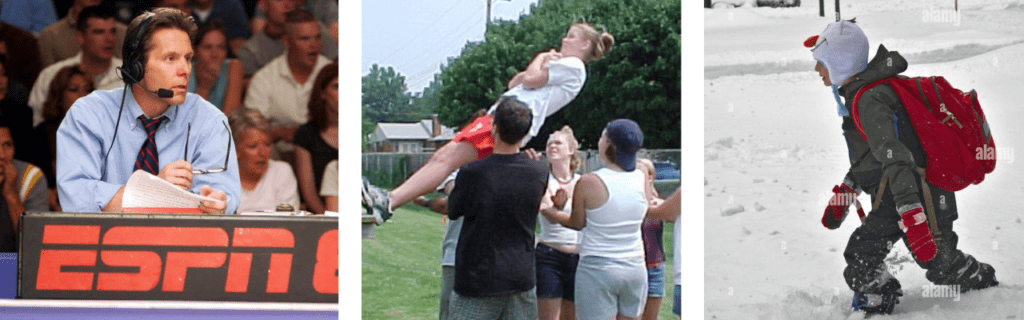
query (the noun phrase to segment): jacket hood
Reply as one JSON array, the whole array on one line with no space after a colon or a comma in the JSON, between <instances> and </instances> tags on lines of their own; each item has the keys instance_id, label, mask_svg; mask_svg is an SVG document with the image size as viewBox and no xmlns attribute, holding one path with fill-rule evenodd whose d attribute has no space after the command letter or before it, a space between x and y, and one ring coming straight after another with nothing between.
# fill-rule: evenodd
<instances>
[{"instance_id":1,"label":"jacket hood","mask_svg":"<svg viewBox=\"0 0 1024 320\"><path fill-rule=\"evenodd\" d=\"M839 93L845 97L848 103L855 93L866 85L877 81L895 76L903 72L907 69L908 65L907 61L896 51L888 51L883 45L879 45L878 49L873 59L867 65L866 69L862 72L854 75L854 80L847 84L839 88Z\"/></svg>"}]
</instances>

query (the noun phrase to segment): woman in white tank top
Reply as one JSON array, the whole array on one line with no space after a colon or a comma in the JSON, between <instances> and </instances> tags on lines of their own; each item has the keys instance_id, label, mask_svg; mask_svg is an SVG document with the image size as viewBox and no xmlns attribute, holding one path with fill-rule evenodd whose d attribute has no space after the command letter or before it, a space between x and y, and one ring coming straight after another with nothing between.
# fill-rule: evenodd
<instances>
[{"instance_id":1,"label":"woman in white tank top","mask_svg":"<svg viewBox=\"0 0 1024 320\"><path fill-rule=\"evenodd\" d=\"M571 214L551 208L541 210L545 216L570 228L582 230L582 240L575 284L576 314L578 319L635 319L639 317L646 299L647 277L640 227L647 209L644 172L636 169L636 152L642 147L643 133L635 122L626 118L609 122L598 143L599 157L605 167L590 174L582 175L574 190ZM554 197L555 208L567 201L567 194L561 193Z\"/></svg>"}]
</instances>

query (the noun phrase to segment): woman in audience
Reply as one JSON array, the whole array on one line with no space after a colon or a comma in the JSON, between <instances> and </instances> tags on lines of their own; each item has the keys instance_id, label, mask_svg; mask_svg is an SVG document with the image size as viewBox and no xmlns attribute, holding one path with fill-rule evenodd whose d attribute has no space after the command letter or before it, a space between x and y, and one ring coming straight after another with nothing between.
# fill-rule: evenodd
<instances>
[{"instance_id":1,"label":"woman in audience","mask_svg":"<svg viewBox=\"0 0 1024 320\"><path fill-rule=\"evenodd\" d=\"M338 160L338 63L335 62L324 67L317 76L310 94L308 105L308 112L309 122L297 128L294 138L296 175L299 182L300 193L307 210L315 214L323 214L326 207L319 191L326 165L333 160Z\"/></svg>"},{"instance_id":2,"label":"woman in audience","mask_svg":"<svg viewBox=\"0 0 1024 320\"><path fill-rule=\"evenodd\" d=\"M297 192L297 183L289 164L285 162L270 159L271 146L270 125L268 121L258 110L245 107L241 107L227 115L236 146L236 151L242 192L238 211L274 211L278 205L287 204L297 211L299 207L299 200Z\"/></svg>"},{"instance_id":3,"label":"woman in audience","mask_svg":"<svg viewBox=\"0 0 1024 320\"><path fill-rule=\"evenodd\" d=\"M220 109L226 114L230 113L241 105L244 79L242 64L236 59L227 59L228 49L227 33L225 25L221 20L214 19L199 27L193 46L195 54L192 70L188 84L188 92L196 93Z\"/></svg>"},{"instance_id":4,"label":"woman in audience","mask_svg":"<svg viewBox=\"0 0 1024 320\"><path fill-rule=\"evenodd\" d=\"M326 211L338 212L339 208L338 197L338 160L332 160L327 166L324 173L321 186L320 195L324 197L326 209Z\"/></svg>"},{"instance_id":5,"label":"woman in audience","mask_svg":"<svg viewBox=\"0 0 1024 320\"><path fill-rule=\"evenodd\" d=\"M35 164L42 168L47 179L48 184L50 209L54 211L61 211L56 192L56 132L66 113L76 100L91 93L95 88L91 78L78 68L78 65L72 65L60 69L51 80L49 90L43 104L43 115L44 121L36 127L33 136L42 141L35 149L41 163Z\"/></svg>"}]
</instances>

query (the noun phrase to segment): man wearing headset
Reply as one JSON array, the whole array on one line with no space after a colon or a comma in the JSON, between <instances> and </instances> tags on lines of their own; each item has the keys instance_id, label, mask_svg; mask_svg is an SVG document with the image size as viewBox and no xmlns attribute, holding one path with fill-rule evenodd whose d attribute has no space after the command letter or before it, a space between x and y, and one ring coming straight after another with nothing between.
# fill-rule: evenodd
<instances>
[{"instance_id":1,"label":"man wearing headset","mask_svg":"<svg viewBox=\"0 0 1024 320\"><path fill-rule=\"evenodd\" d=\"M198 208L203 212L213 214L234 214L239 204L240 186L235 148L229 146L231 137L225 116L207 101L187 91L191 60L194 53L191 44L197 29L192 18L176 9L158 8L135 18L128 27L123 48L121 72L126 89L98 90L76 101L69 110L57 133L57 171L58 191L63 210L73 212L120 211L125 184L135 170L144 170L185 190L222 201L202 201Z\"/></svg>"}]
</instances>

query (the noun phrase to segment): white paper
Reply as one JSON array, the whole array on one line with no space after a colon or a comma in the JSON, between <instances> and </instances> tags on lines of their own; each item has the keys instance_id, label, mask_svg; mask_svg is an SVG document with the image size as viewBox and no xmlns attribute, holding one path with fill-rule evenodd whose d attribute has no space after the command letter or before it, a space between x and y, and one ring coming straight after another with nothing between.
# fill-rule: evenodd
<instances>
[{"instance_id":1,"label":"white paper","mask_svg":"<svg viewBox=\"0 0 1024 320\"><path fill-rule=\"evenodd\" d=\"M142 170L137 170L130 177L124 189L122 201L122 207L129 208L141 207L162 208L195 208L199 206L201 201L211 201L224 202L220 200L198 195L182 189L169 182Z\"/></svg>"}]
</instances>

